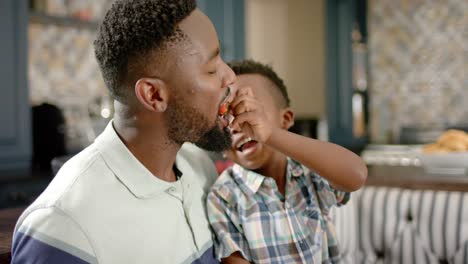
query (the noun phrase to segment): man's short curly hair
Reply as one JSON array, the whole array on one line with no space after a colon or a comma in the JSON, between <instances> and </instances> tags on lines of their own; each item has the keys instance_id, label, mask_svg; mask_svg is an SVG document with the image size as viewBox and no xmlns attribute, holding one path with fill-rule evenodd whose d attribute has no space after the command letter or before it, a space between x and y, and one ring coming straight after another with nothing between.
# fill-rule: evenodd
<instances>
[{"instance_id":1,"label":"man's short curly hair","mask_svg":"<svg viewBox=\"0 0 468 264\"><path fill-rule=\"evenodd\" d=\"M128 76L130 71L138 70L145 65L144 58L165 47L169 43L183 39L184 35L178 27L178 23L188 16L196 7L196 0L118 0L113 3L111 7L107 12L99 28L96 40L94 41L95 55L101 70L103 78L112 96L119 101L125 102L128 95L127 81L132 76Z\"/></svg>"},{"instance_id":2,"label":"man's short curly hair","mask_svg":"<svg viewBox=\"0 0 468 264\"><path fill-rule=\"evenodd\" d=\"M270 66L253 60L247 59L246 60L234 61L227 64L232 68L236 75L249 74L258 74L266 78L272 82L277 89L281 96L280 100L282 101L281 106L290 107L290 101L286 86L283 81Z\"/></svg>"}]
</instances>

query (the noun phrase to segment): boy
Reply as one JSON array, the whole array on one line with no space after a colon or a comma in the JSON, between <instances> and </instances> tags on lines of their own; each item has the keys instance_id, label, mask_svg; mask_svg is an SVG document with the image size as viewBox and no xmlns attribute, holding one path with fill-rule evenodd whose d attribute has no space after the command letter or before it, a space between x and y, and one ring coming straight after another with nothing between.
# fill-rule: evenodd
<instances>
[{"instance_id":1,"label":"boy","mask_svg":"<svg viewBox=\"0 0 468 264\"><path fill-rule=\"evenodd\" d=\"M230 126L233 138L231 149L224 154L236 164L224 171L213 186L207 198L208 217L216 237L215 247L216 257L224 263L339 263L340 254L333 226L328 214L331 207L344 204L349 198L349 192L359 189L367 178L367 170L363 161L355 154L337 145L308 138L286 131L293 125L294 115L289 105L289 99L284 83L270 67L250 60L246 60L230 64L238 78L236 83L237 87L250 87L253 99L244 99L250 95L238 96L231 104L231 110L235 118Z\"/></svg>"}]
</instances>

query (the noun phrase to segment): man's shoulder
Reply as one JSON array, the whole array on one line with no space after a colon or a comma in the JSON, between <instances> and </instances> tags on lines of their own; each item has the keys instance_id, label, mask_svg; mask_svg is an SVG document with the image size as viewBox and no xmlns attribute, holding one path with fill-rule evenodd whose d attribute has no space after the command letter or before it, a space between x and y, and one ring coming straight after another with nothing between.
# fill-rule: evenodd
<instances>
[{"instance_id":1,"label":"man's shoulder","mask_svg":"<svg viewBox=\"0 0 468 264\"><path fill-rule=\"evenodd\" d=\"M49 204L55 203L58 199L66 193L74 191L74 187L79 183L89 180L89 178L94 178L93 181L98 180L93 176L102 174L106 169L105 164L101 158L97 149L92 146L90 146L74 156L69 161L65 162L48 186L41 195L39 201Z\"/></svg>"},{"instance_id":2,"label":"man's shoulder","mask_svg":"<svg viewBox=\"0 0 468 264\"><path fill-rule=\"evenodd\" d=\"M30 206L26 210L22 217L26 217L28 214L40 209L52 208L51 212L67 212L71 215L79 215L80 206L86 205L88 201L94 200L99 193L95 191L97 186L100 184L104 177L103 175L107 173L107 168L104 162L100 157L99 153L94 147L90 146L67 161L60 169L48 186Z\"/></svg>"},{"instance_id":3,"label":"man's shoulder","mask_svg":"<svg viewBox=\"0 0 468 264\"><path fill-rule=\"evenodd\" d=\"M56 177L64 177L61 175L80 175L86 172L93 172L92 167L94 165L96 165L96 162L102 160L99 151L94 144L92 144L66 161L57 173Z\"/></svg>"},{"instance_id":4,"label":"man's shoulder","mask_svg":"<svg viewBox=\"0 0 468 264\"><path fill-rule=\"evenodd\" d=\"M53 205L37 205L30 207L23 213L18 222L14 232L12 247L13 263L36 259L40 257L46 257L50 258L51 263L59 263L55 260L59 259L63 263L81 263L84 261L88 263L98 263L95 255L95 251L86 233L78 223L64 211Z\"/></svg>"}]
</instances>

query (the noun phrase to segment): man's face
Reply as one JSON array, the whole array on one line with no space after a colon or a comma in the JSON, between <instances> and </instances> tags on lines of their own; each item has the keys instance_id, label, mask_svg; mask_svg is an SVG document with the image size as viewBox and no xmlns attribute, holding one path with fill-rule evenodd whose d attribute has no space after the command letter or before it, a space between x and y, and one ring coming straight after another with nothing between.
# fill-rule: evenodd
<instances>
[{"instance_id":1,"label":"man's face","mask_svg":"<svg viewBox=\"0 0 468 264\"><path fill-rule=\"evenodd\" d=\"M175 56L176 60L174 70L169 73L170 77L165 80L170 88L171 93L165 118L168 129L168 136L174 143L192 142L205 149L213 151L221 151L229 147L231 142L230 135L218 115L218 110L222 102L226 99L228 86L232 84L235 78L234 74L221 58L219 52L219 44L216 32L211 22L198 8L178 25L187 38L177 44Z\"/></svg>"},{"instance_id":2,"label":"man's face","mask_svg":"<svg viewBox=\"0 0 468 264\"><path fill-rule=\"evenodd\" d=\"M174 99L176 100L171 100L168 106L167 114L165 116L168 127L168 135L169 139L176 143L181 145L185 142L193 142L198 146L207 150L212 151L220 152L230 147L232 142L231 136L226 127L220 127L217 123L211 121L199 110L190 104L190 99L187 95L176 93Z\"/></svg>"}]
</instances>

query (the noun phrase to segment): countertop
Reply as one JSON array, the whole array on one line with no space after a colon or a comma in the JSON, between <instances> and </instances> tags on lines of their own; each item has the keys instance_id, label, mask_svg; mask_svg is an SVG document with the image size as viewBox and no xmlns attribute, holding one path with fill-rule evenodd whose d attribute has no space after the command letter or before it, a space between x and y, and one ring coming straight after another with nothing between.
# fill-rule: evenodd
<instances>
[{"instance_id":1,"label":"countertop","mask_svg":"<svg viewBox=\"0 0 468 264\"><path fill-rule=\"evenodd\" d=\"M464 174L435 174L426 172L422 167L412 166L400 166L378 165L371 166L368 166L368 178L366 184L368 186L377 186L396 187L412 189L416 189L456 191L461 191L468 192L468 175Z\"/></svg>"},{"instance_id":2,"label":"countertop","mask_svg":"<svg viewBox=\"0 0 468 264\"><path fill-rule=\"evenodd\" d=\"M12 238L12 234L17 220L25 208L13 208L11 209L6 209L0 210L0 263L10 263L11 255L10 254Z\"/></svg>"}]
</instances>

